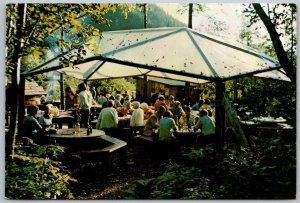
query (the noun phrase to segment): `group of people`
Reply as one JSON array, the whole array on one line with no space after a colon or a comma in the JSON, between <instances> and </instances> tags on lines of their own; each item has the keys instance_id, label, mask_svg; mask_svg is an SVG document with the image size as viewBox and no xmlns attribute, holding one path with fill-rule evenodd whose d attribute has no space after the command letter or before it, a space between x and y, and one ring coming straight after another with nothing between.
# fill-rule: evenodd
<instances>
[{"instance_id":1,"label":"group of people","mask_svg":"<svg viewBox=\"0 0 300 203\"><path fill-rule=\"evenodd\" d=\"M173 134L185 125L188 129L196 131L200 130L203 136L214 136L215 132L215 123L213 117L208 113L212 111L211 105L207 105L208 101L206 102L206 106L201 105L198 109L200 113L199 117L194 116L191 112L191 107L187 106L182 106L180 102L176 100L174 102L174 97L172 96L169 97L169 103L167 103L162 95L159 95L157 100L154 102L155 114L149 118L145 126L144 133L145 136L151 136L155 139L160 141L169 142L176 142L176 138Z\"/></svg>"},{"instance_id":2,"label":"group of people","mask_svg":"<svg viewBox=\"0 0 300 203\"><path fill-rule=\"evenodd\" d=\"M115 90L110 94L105 94L102 92L97 93L94 87L89 88L85 83L78 84L78 89L75 93L70 87L66 87L66 97L65 101L66 105L66 109L74 108L78 114L76 120L82 126L86 128L91 128L90 122L91 106L96 103L103 106L97 118L96 128L99 129L104 130L107 134L112 133L118 128L118 116L124 116L131 113L130 122L130 128L141 128L144 136L151 136L154 140L169 141L176 140L173 134L184 126L187 126L190 131L193 127L194 131L200 130L204 136L214 135L215 131L215 125L213 117L213 112L208 100L200 100L197 104L192 107L186 106L182 106L180 102L174 99L174 96L170 96L166 99L163 95L159 95L150 107L146 102L142 102L134 100L128 94L124 97ZM35 105L27 109L28 114L24 121L23 126L25 130L24 132L33 135L44 131L52 125L52 117L49 111L50 107L46 105L44 115L37 119L36 116L38 109ZM199 110L200 114L199 118L190 113L195 109Z\"/></svg>"},{"instance_id":3,"label":"group of people","mask_svg":"<svg viewBox=\"0 0 300 203\"><path fill-rule=\"evenodd\" d=\"M44 114L39 117L37 117L38 111L39 111L39 107L34 105L32 106L28 106L27 109L27 114L23 121L22 129L21 132L22 136L24 136L29 137L33 139L37 142L41 141L41 136L48 132L49 133L51 133L51 131L55 131L52 127L52 121L53 115L51 112L52 105L50 104L45 104L44 109Z\"/></svg>"}]
</instances>

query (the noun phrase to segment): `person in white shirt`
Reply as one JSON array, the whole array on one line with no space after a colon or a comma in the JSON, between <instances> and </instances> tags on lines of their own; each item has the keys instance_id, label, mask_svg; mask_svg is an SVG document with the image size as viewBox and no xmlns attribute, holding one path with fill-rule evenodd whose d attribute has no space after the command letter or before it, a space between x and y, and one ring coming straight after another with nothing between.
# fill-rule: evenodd
<instances>
[{"instance_id":1,"label":"person in white shirt","mask_svg":"<svg viewBox=\"0 0 300 203\"><path fill-rule=\"evenodd\" d=\"M80 113L81 119L80 117L80 122L84 128L85 127L88 128L90 123L90 118L91 106L93 102L93 97L91 93L87 88L86 84L82 83L78 85L78 88L80 91L79 95L78 93L79 99L79 103L78 107L79 107Z\"/></svg>"},{"instance_id":2,"label":"person in white shirt","mask_svg":"<svg viewBox=\"0 0 300 203\"><path fill-rule=\"evenodd\" d=\"M134 109L134 110L130 119L130 126L132 127L143 126L144 116L144 112L140 107L140 102L136 101L135 100L132 104L132 105Z\"/></svg>"}]
</instances>

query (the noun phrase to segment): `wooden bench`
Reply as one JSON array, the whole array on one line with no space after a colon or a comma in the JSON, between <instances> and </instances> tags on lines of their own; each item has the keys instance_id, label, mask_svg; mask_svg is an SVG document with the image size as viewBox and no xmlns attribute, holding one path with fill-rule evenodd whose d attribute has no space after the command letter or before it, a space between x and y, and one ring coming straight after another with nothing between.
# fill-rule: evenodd
<instances>
[{"instance_id":1,"label":"wooden bench","mask_svg":"<svg viewBox=\"0 0 300 203\"><path fill-rule=\"evenodd\" d=\"M81 150L79 151L73 152L73 155L79 155L83 157L89 158L94 157L99 158L99 156L101 157L103 162L104 168L104 172L107 173L109 168L110 168L110 160L111 154L118 151L120 156L120 160L122 164L125 164L126 162L126 150L127 142L121 140L110 136L108 135L104 135L96 139L101 139L109 143L111 143L111 145L105 147L100 149Z\"/></svg>"},{"instance_id":2,"label":"wooden bench","mask_svg":"<svg viewBox=\"0 0 300 203\"><path fill-rule=\"evenodd\" d=\"M138 135L134 137L148 142L153 143L153 138L149 136L139 135Z\"/></svg>"}]
</instances>

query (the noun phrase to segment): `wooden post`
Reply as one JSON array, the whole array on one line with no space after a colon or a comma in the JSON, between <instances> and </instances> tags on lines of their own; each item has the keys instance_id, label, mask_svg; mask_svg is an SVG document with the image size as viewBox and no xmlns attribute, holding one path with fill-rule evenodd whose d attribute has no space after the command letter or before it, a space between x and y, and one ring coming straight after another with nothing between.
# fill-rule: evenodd
<instances>
[{"instance_id":1,"label":"wooden post","mask_svg":"<svg viewBox=\"0 0 300 203\"><path fill-rule=\"evenodd\" d=\"M148 88L147 75L144 75L143 84L143 97L144 101L148 103Z\"/></svg>"},{"instance_id":2,"label":"wooden post","mask_svg":"<svg viewBox=\"0 0 300 203\"><path fill-rule=\"evenodd\" d=\"M225 90L225 86L223 82L219 81L217 82L216 83L216 90L215 105L216 125L216 135L220 151L221 149L222 151L224 142L225 126L225 112L223 99Z\"/></svg>"},{"instance_id":3,"label":"wooden post","mask_svg":"<svg viewBox=\"0 0 300 203\"><path fill-rule=\"evenodd\" d=\"M63 73L60 73L60 82L61 96L61 110L64 110L64 80Z\"/></svg>"},{"instance_id":4,"label":"wooden post","mask_svg":"<svg viewBox=\"0 0 300 203\"><path fill-rule=\"evenodd\" d=\"M185 96L185 104L189 106L190 98L190 82L185 82L185 94L184 92Z\"/></svg>"}]
</instances>

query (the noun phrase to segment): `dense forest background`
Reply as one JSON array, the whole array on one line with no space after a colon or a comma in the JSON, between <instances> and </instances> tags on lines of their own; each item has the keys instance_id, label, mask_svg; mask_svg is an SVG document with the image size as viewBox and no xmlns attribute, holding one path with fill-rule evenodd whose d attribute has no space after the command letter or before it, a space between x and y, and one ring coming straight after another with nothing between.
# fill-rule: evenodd
<instances>
[{"instance_id":1,"label":"dense forest background","mask_svg":"<svg viewBox=\"0 0 300 203\"><path fill-rule=\"evenodd\" d=\"M104 15L107 19L111 19L112 21L109 27L100 25L98 26L101 30L105 31L120 30L133 29L144 28L144 13L140 8L136 8L133 12L128 13L128 18L126 19L125 20L122 16L122 10L118 8L115 12L111 11ZM147 15L147 28L170 27L186 27L187 25L169 15L162 9L156 5L152 4L148 4Z\"/></svg>"}]
</instances>

